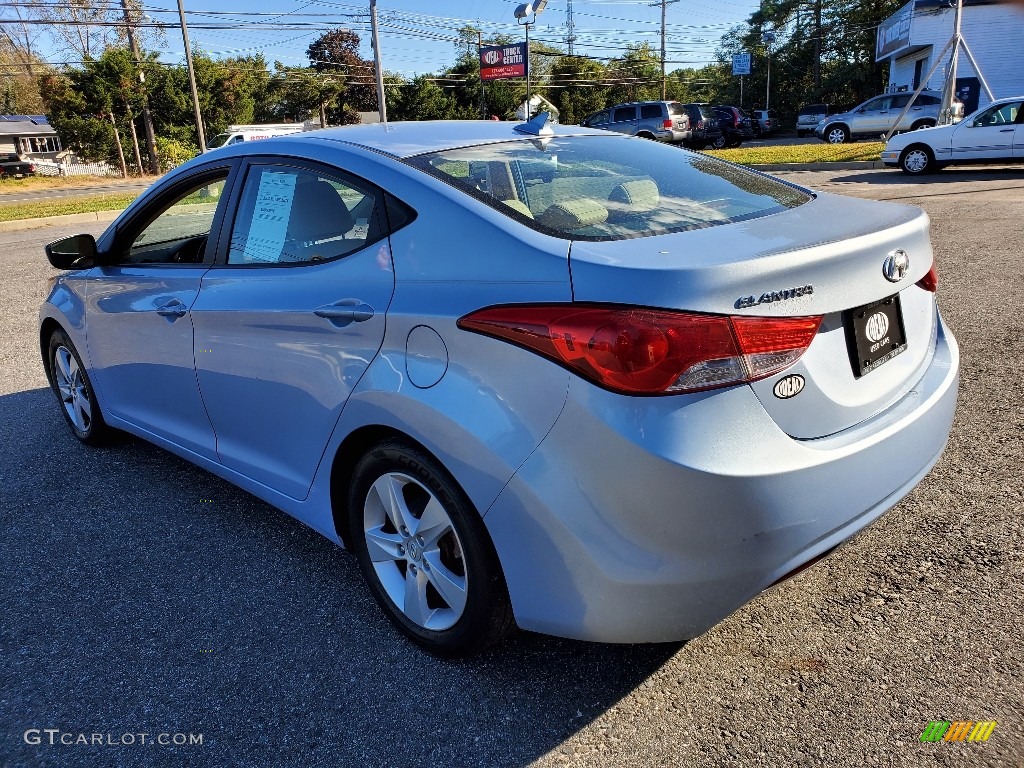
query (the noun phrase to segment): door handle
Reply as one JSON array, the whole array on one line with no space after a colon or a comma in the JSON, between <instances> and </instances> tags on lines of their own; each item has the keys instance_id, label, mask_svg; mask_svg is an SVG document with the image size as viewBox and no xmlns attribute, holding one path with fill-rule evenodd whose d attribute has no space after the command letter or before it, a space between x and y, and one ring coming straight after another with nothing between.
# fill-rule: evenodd
<instances>
[{"instance_id":1,"label":"door handle","mask_svg":"<svg viewBox=\"0 0 1024 768\"><path fill-rule=\"evenodd\" d=\"M183 303L175 299L161 306L156 309L157 314L166 317L181 317L188 313L188 309Z\"/></svg>"},{"instance_id":2,"label":"door handle","mask_svg":"<svg viewBox=\"0 0 1024 768\"><path fill-rule=\"evenodd\" d=\"M357 299L346 299L330 304L321 306L313 310L315 315L327 319L341 327L352 322L363 322L370 319L374 316L373 308Z\"/></svg>"},{"instance_id":3,"label":"door handle","mask_svg":"<svg viewBox=\"0 0 1024 768\"><path fill-rule=\"evenodd\" d=\"M1005 133L1011 133L1015 131L1015 129L1013 128L1009 128L1007 129L1000 129L1000 131L998 132Z\"/></svg>"}]
</instances>

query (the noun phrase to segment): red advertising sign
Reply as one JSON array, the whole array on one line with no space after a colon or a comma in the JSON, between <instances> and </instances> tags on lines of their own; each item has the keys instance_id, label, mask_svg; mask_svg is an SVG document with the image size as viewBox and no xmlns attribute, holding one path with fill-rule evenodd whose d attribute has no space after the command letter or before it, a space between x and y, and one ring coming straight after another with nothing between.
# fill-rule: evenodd
<instances>
[{"instance_id":1,"label":"red advertising sign","mask_svg":"<svg viewBox=\"0 0 1024 768\"><path fill-rule=\"evenodd\" d=\"M528 62L525 42L500 46L483 46L479 48L481 79L485 81L526 77Z\"/></svg>"}]
</instances>

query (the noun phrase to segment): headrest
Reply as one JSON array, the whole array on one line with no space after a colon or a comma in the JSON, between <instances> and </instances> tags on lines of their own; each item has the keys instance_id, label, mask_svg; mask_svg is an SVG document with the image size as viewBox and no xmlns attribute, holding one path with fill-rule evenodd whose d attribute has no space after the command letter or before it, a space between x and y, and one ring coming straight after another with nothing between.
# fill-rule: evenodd
<instances>
[{"instance_id":1,"label":"headrest","mask_svg":"<svg viewBox=\"0 0 1024 768\"><path fill-rule=\"evenodd\" d=\"M571 230L586 226L596 225L605 222L608 217L608 209L598 201L586 198L582 198L554 204L548 208L537 218L538 222L547 227L558 230Z\"/></svg>"},{"instance_id":2,"label":"headrest","mask_svg":"<svg viewBox=\"0 0 1024 768\"><path fill-rule=\"evenodd\" d=\"M327 182L319 179L301 179L296 186L289 219L287 233L288 239L304 242L309 242L342 236L355 226L351 214L335 188Z\"/></svg>"},{"instance_id":3,"label":"headrest","mask_svg":"<svg viewBox=\"0 0 1024 768\"><path fill-rule=\"evenodd\" d=\"M626 206L632 211L649 211L655 209L659 203L659 193L656 183L651 179L626 182L620 184L613 189L609 197L610 202Z\"/></svg>"}]
</instances>

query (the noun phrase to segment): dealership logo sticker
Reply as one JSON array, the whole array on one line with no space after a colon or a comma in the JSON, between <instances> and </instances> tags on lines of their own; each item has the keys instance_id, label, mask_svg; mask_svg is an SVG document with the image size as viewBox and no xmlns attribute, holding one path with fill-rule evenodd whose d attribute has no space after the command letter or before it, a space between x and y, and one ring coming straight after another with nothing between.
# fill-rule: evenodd
<instances>
[{"instance_id":1,"label":"dealership logo sticker","mask_svg":"<svg viewBox=\"0 0 1024 768\"><path fill-rule=\"evenodd\" d=\"M889 328L889 322L888 317L885 312L877 312L868 318L865 328L865 332L869 340L874 343L882 340L885 336Z\"/></svg>"},{"instance_id":2,"label":"dealership logo sticker","mask_svg":"<svg viewBox=\"0 0 1024 768\"><path fill-rule=\"evenodd\" d=\"M798 374L791 374L780 379L775 385L773 389L775 396L781 399L786 399L791 398L799 394L805 388L805 381L804 377Z\"/></svg>"},{"instance_id":3,"label":"dealership logo sticker","mask_svg":"<svg viewBox=\"0 0 1024 768\"><path fill-rule=\"evenodd\" d=\"M931 721L921 735L919 740L923 742L954 741L983 742L988 741L997 723L996 721Z\"/></svg>"}]
</instances>

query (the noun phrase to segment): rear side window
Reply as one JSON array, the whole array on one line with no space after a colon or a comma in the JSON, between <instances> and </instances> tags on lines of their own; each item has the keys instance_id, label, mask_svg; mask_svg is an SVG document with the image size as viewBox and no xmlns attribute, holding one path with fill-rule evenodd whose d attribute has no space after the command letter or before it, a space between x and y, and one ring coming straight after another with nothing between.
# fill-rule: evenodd
<instances>
[{"instance_id":1,"label":"rear side window","mask_svg":"<svg viewBox=\"0 0 1024 768\"><path fill-rule=\"evenodd\" d=\"M542 142L523 140L456 149L412 157L405 162L445 181L533 229L562 238L599 241L624 239L701 228L762 216L801 205L812 198L806 191L704 155L687 153L657 143L610 136L556 137Z\"/></svg>"},{"instance_id":2,"label":"rear side window","mask_svg":"<svg viewBox=\"0 0 1024 768\"><path fill-rule=\"evenodd\" d=\"M614 109L612 120L614 122L622 122L631 121L636 119L636 106L631 106L629 107L621 107Z\"/></svg>"},{"instance_id":3,"label":"rear side window","mask_svg":"<svg viewBox=\"0 0 1024 768\"><path fill-rule=\"evenodd\" d=\"M640 106L640 115L641 119L660 119L663 114L661 104L646 104Z\"/></svg>"},{"instance_id":4,"label":"rear side window","mask_svg":"<svg viewBox=\"0 0 1024 768\"><path fill-rule=\"evenodd\" d=\"M687 111L683 105L676 102L671 102L667 104L668 108L669 114L674 116L685 115L687 114Z\"/></svg>"},{"instance_id":5,"label":"rear side window","mask_svg":"<svg viewBox=\"0 0 1024 768\"><path fill-rule=\"evenodd\" d=\"M308 263L338 258L360 249L383 236L380 193L359 181L342 176L326 175L302 168L274 166L252 166L247 176L230 242L228 265L270 265Z\"/></svg>"}]
</instances>

